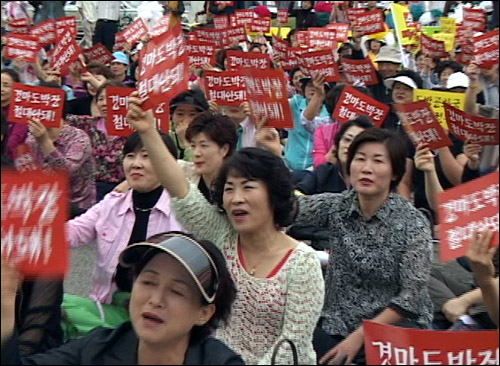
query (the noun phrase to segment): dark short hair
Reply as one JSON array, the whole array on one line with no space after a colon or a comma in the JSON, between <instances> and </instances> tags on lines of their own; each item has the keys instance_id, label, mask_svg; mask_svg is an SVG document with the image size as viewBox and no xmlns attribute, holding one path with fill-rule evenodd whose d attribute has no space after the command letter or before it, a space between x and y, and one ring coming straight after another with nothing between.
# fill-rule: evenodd
<instances>
[{"instance_id":1,"label":"dark short hair","mask_svg":"<svg viewBox=\"0 0 500 366\"><path fill-rule=\"evenodd\" d=\"M397 178L391 182L390 191L396 191L406 172L406 161L408 150L408 148L404 140L396 133L385 129L375 128L371 128L358 135L351 145L348 153L347 172L350 176L352 163L356 154L362 145L369 143L380 143L385 145L388 152L393 174Z\"/></svg>"},{"instance_id":2,"label":"dark short hair","mask_svg":"<svg viewBox=\"0 0 500 366\"><path fill-rule=\"evenodd\" d=\"M463 71L463 66L457 62L453 61L444 61L440 63L436 69L436 73L437 73L439 78L441 78L442 73L447 69L449 68L453 70L453 73Z\"/></svg>"},{"instance_id":3,"label":"dark short hair","mask_svg":"<svg viewBox=\"0 0 500 366\"><path fill-rule=\"evenodd\" d=\"M135 132L128 137L124 145L123 152L123 156L124 156L130 153L136 152L142 149L144 146L140 136L137 132ZM174 158L178 159L178 151L175 143L169 135L161 131L158 131L165 145Z\"/></svg>"},{"instance_id":4,"label":"dark short hair","mask_svg":"<svg viewBox=\"0 0 500 366\"><path fill-rule=\"evenodd\" d=\"M169 105L170 109L170 113L173 114L177 108L176 105L181 104L187 101L193 106L197 108L201 111L208 111L210 107L204 93L199 89L192 89L181 93L176 96L171 100Z\"/></svg>"},{"instance_id":5,"label":"dark short hair","mask_svg":"<svg viewBox=\"0 0 500 366\"><path fill-rule=\"evenodd\" d=\"M336 147L339 147L341 141L343 137L347 132L347 131L353 127L357 127L362 128L366 130L375 127L370 117L365 115L361 115L346 123L343 123L341 127L337 133L334 142Z\"/></svg>"},{"instance_id":6,"label":"dark short hair","mask_svg":"<svg viewBox=\"0 0 500 366\"><path fill-rule=\"evenodd\" d=\"M227 157L232 156L237 147L238 139L237 129L234 122L230 118L219 113L215 113L211 111L206 111L195 117L186 131L186 138L190 143L194 137L202 133L204 133L208 138L216 143L221 148L228 144L229 148Z\"/></svg>"},{"instance_id":7,"label":"dark short hair","mask_svg":"<svg viewBox=\"0 0 500 366\"><path fill-rule=\"evenodd\" d=\"M292 29L288 34L286 38L286 42L287 40L290 44L291 43L291 39L298 31L298 29Z\"/></svg>"},{"instance_id":8,"label":"dark short hair","mask_svg":"<svg viewBox=\"0 0 500 366\"><path fill-rule=\"evenodd\" d=\"M1 114L1 135L3 138L1 144L1 155L3 156L5 153L7 148L8 136L8 124L6 114L5 114L2 109Z\"/></svg>"},{"instance_id":9,"label":"dark short hair","mask_svg":"<svg viewBox=\"0 0 500 366\"><path fill-rule=\"evenodd\" d=\"M170 237L180 235L192 238L206 251L211 258L216 268L219 275L219 281L217 291L214 302L216 309L215 313L208 323L203 326L196 326L193 330L192 335L192 339L199 340L207 337L222 325L228 325L232 309L233 304L236 298L236 287L227 267L226 260L218 248L211 242L207 240L197 240L194 236L184 233L175 231L155 235L146 241L156 243L166 240ZM165 252L158 249L150 249L145 252L142 258L133 268L134 276L136 279L147 264L157 255ZM202 298L202 305L208 305L205 299Z\"/></svg>"},{"instance_id":10,"label":"dark short hair","mask_svg":"<svg viewBox=\"0 0 500 366\"><path fill-rule=\"evenodd\" d=\"M114 76L109 67L103 64L97 63L91 63L87 66L87 70L91 73L95 75L99 75L103 76L107 79L110 80L114 78Z\"/></svg>"},{"instance_id":11,"label":"dark short hair","mask_svg":"<svg viewBox=\"0 0 500 366\"><path fill-rule=\"evenodd\" d=\"M97 89L95 97L95 100L97 100L104 90L108 87L126 87L126 85L122 82L112 80L104 82L98 89Z\"/></svg>"},{"instance_id":12,"label":"dark short hair","mask_svg":"<svg viewBox=\"0 0 500 366\"><path fill-rule=\"evenodd\" d=\"M19 83L21 82L19 73L14 70L10 69L2 69L1 72L1 74L6 74L10 76L13 81L14 82Z\"/></svg>"},{"instance_id":13,"label":"dark short hair","mask_svg":"<svg viewBox=\"0 0 500 366\"><path fill-rule=\"evenodd\" d=\"M224 164L219 176L215 183L214 196L214 200L220 209L224 210L223 204L224 188L230 175L263 182L268 187L270 204L273 210L274 221L277 227L287 227L292 223L296 205L296 198L294 192L291 173L281 158L265 150L256 148L245 148L238 152Z\"/></svg>"},{"instance_id":14,"label":"dark short hair","mask_svg":"<svg viewBox=\"0 0 500 366\"><path fill-rule=\"evenodd\" d=\"M437 67L441 63L441 59L439 58L432 58L433 63L436 65L436 69ZM421 50L416 53L415 57L416 61L419 57L424 56L425 56L422 50Z\"/></svg>"},{"instance_id":15,"label":"dark short hair","mask_svg":"<svg viewBox=\"0 0 500 366\"><path fill-rule=\"evenodd\" d=\"M347 85L343 83L339 83L334 86L326 95L324 103L329 115L333 115L335 109L346 86ZM371 97L373 97L373 95L369 89L365 87L357 86L352 86L353 88L362 93Z\"/></svg>"},{"instance_id":16,"label":"dark short hair","mask_svg":"<svg viewBox=\"0 0 500 366\"><path fill-rule=\"evenodd\" d=\"M57 89L64 90L60 84L53 82L42 81L44 80L40 81L38 85L41 87L52 88ZM65 94L65 102L63 108L62 119L65 120L69 110L69 106L67 98L66 91Z\"/></svg>"},{"instance_id":17,"label":"dark short hair","mask_svg":"<svg viewBox=\"0 0 500 366\"><path fill-rule=\"evenodd\" d=\"M216 55L216 67L220 69L221 70L226 70L225 65L225 61L227 58L227 52L230 51L243 51L243 49L239 46L235 46L237 47L232 47L223 49L218 51Z\"/></svg>"}]
</instances>

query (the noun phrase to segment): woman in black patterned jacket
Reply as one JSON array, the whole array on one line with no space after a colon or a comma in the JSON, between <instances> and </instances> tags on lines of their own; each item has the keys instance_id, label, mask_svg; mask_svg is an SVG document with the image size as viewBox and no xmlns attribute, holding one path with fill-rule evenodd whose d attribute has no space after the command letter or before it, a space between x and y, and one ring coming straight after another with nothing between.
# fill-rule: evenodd
<instances>
[{"instance_id":1,"label":"woman in black patterned jacket","mask_svg":"<svg viewBox=\"0 0 500 366\"><path fill-rule=\"evenodd\" d=\"M357 137L350 146L347 167L353 189L340 194L325 194L313 196L303 196L299 198L299 212L295 224L312 225L328 230L332 253L326 276L326 296L322 319L315 335L315 348L322 363L333 359L336 364L343 361L347 364L364 362L363 348L364 336L362 322L366 318L381 323L424 329L429 328L432 318L432 305L427 288L431 270L432 240L429 221L408 201L394 192L405 173L406 143L395 133L381 129L368 129Z\"/></svg>"}]
</instances>

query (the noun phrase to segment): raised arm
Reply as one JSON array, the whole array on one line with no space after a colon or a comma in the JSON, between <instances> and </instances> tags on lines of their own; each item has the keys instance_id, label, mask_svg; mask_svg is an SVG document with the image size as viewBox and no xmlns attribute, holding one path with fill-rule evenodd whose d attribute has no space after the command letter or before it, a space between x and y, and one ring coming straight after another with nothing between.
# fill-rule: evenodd
<instances>
[{"instance_id":1,"label":"raised arm","mask_svg":"<svg viewBox=\"0 0 500 366\"><path fill-rule=\"evenodd\" d=\"M306 121L314 121L315 118L319 116L325 100L325 76L321 76L314 78L313 83L314 83L315 93L304 112L304 117Z\"/></svg>"},{"instance_id":2,"label":"raised arm","mask_svg":"<svg viewBox=\"0 0 500 366\"><path fill-rule=\"evenodd\" d=\"M420 145L417 150L415 157L415 162L416 168L424 172L425 174L425 185L426 197L429 204L431 208L434 212L438 212L438 195L444 191L440 183L437 173L435 163L435 159L434 155L428 147L424 145Z\"/></svg>"},{"instance_id":3,"label":"raised arm","mask_svg":"<svg viewBox=\"0 0 500 366\"><path fill-rule=\"evenodd\" d=\"M140 99L135 91L131 96L129 102L129 110L127 118L130 124L139 134L146 150L147 150L154 169L158 178L163 186L165 187L172 197L184 199L189 193L189 184L182 169L177 163L176 159L172 156L163 142L161 137L155 125L155 119L152 110L145 111L142 107L144 100Z\"/></svg>"}]
</instances>

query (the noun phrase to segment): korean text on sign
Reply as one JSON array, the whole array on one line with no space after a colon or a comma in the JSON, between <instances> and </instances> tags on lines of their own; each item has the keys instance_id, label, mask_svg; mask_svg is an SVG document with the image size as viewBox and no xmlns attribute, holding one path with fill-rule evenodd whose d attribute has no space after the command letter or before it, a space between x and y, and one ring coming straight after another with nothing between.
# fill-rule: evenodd
<instances>
[{"instance_id":1,"label":"korean text on sign","mask_svg":"<svg viewBox=\"0 0 500 366\"><path fill-rule=\"evenodd\" d=\"M60 72L63 77L69 74L69 66L73 63L78 60L79 55L82 54L80 47L76 41L71 33L66 32L59 38L54 49L52 56L52 62L51 67L56 70Z\"/></svg>"},{"instance_id":2,"label":"korean text on sign","mask_svg":"<svg viewBox=\"0 0 500 366\"><path fill-rule=\"evenodd\" d=\"M270 56L266 54L245 52L235 51L228 51L227 54L228 66L230 70L245 69L253 68L263 70L269 69L272 62Z\"/></svg>"},{"instance_id":3,"label":"korean text on sign","mask_svg":"<svg viewBox=\"0 0 500 366\"><path fill-rule=\"evenodd\" d=\"M439 209L442 237L441 248L442 252L441 259L446 262L466 255L468 249L468 245L473 235L474 231L484 231L489 230L496 233L494 238L493 245L498 246L499 242L499 209L498 205L499 195L499 177L498 173L493 173L487 176L459 186L446 191L441 194L439 198Z\"/></svg>"},{"instance_id":4,"label":"korean text on sign","mask_svg":"<svg viewBox=\"0 0 500 366\"><path fill-rule=\"evenodd\" d=\"M54 19L50 19L38 25L33 27L30 31L31 35L38 37L40 47L46 47L56 42L57 37L56 34L56 27Z\"/></svg>"},{"instance_id":5,"label":"korean text on sign","mask_svg":"<svg viewBox=\"0 0 500 366\"><path fill-rule=\"evenodd\" d=\"M41 47L39 45L37 36L26 35L20 34L10 34L7 38L6 44L5 55L6 58L16 60L23 60L32 63L36 62L38 53Z\"/></svg>"},{"instance_id":6,"label":"korean text on sign","mask_svg":"<svg viewBox=\"0 0 500 366\"><path fill-rule=\"evenodd\" d=\"M363 85L367 86L379 84L377 73L375 68L372 62L369 58L362 60L355 60L346 58L342 60L343 71L348 83L352 85Z\"/></svg>"},{"instance_id":7,"label":"korean text on sign","mask_svg":"<svg viewBox=\"0 0 500 366\"><path fill-rule=\"evenodd\" d=\"M12 171L2 171L1 194L1 239L2 255L8 262L18 266L22 273L27 276L50 275L63 275L67 272L69 252L66 239L65 225L68 214L68 177L66 172L59 171L50 173L39 171L19 173Z\"/></svg>"},{"instance_id":8,"label":"korean text on sign","mask_svg":"<svg viewBox=\"0 0 500 366\"><path fill-rule=\"evenodd\" d=\"M140 98L151 97L144 106L149 109L154 107L155 102L159 102L163 94L163 100L166 93L176 95L188 89L189 65L189 59L181 27L180 24L168 32L150 41L140 54L140 79L137 86Z\"/></svg>"},{"instance_id":9,"label":"korean text on sign","mask_svg":"<svg viewBox=\"0 0 500 366\"><path fill-rule=\"evenodd\" d=\"M427 101L422 101L408 104L396 105L395 106L401 119L403 126L415 145L423 144L427 145L432 150L438 149L444 147L453 145L447 133L437 120L435 115Z\"/></svg>"},{"instance_id":10,"label":"korean text on sign","mask_svg":"<svg viewBox=\"0 0 500 366\"><path fill-rule=\"evenodd\" d=\"M54 88L31 86L19 83L13 83L13 93L9 113L8 120L12 122L24 123L28 123L30 119L39 119L41 123L48 127L61 127L62 116L65 102L66 94L64 90Z\"/></svg>"},{"instance_id":11,"label":"korean text on sign","mask_svg":"<svg viewBox=\"0 0 500 366\"><path fill-rule=\"evenodd\" d=\"M214 71L206 71L205 76L205 86L207 90L208 100L216 102L218 105L229 106L239 106L247 100L246 94L245 77L243 71L226 71L222 72Z\"/></svg>"},{"instance_id":12,"label":"korean text on sign","mask_svg":"<svg viewBox=\"0 0 500 366\"><path fill-rule=\"evenodd\" d=\"M256 73L252 70L245 70L245 80L247 96L251 109L253 117L255 121L260 121L263 117L267 117L269 121L268 126L279 128L293 128L292 115L288 100L287 81L283 70L263 70Z\"/></svg>"},{"instance_id":13,"label":"korean text on sign","mask_svg":"<svg viewBox=\"0 0 500 366\"><path fill-rule=\"evenodd\" d=\"M474 63L478 65L480 68L487 69L491 68L499 63L499 49L498 47L500 42L499 35L499 29L474 38L473 43L475 48L474 53Z\"/></svg>"},{"instance_id":14,"label":"korean text on sign","mask_svg":"<svg viewBox=\"0 0 500 366\"><path fill-rule=\"evenodd\" d=\"M335 30L328 29L324 28L309 28L308 33L309 33L308 38L308 43L311 48L324 48L337 49L337 34Z\"/></svg>"},{"instance_id":15,"label":"korean text on sign","mask_svg":"<svg viewBox=\"0 0 500 366\"><path fill-rule=\"evenodd\" d=\"M122 136L126 137L132 134L133 130L127 121L127 117L129 101L129 98L134 89L119 87L106 87L107 107L107 126L108 134L114 136Z\"/></svg>"},{"instance_id":16,"label":"korean text on sign","mask_svg":"<svg viewBox=\"0 0 500 366\"><path fill-rule=\"evenodd\" d=\"M402 328L365 321L363 325L365 336L365 347L368 365L374 365L495 365L499 363L498 331L466 332L433 331L429 330L418 330Z\"/></svg>"},{"instance_id":17,"label":"korean text on sign","mask_svg":"<svg viewBox=\"0 0 500 366\"><path fill-rule=\"evenodd\" d=\"M318 51L308 52L298 56L298 62L301 69L305 74L315 78L319 76L324 76L327 82L336 82L340 80L340 75L335 56L336 51L332 50L322 50Z\"/></svg>"},{"instance_id":18,"label":"korean text on sign","mask_svg":"<svg viewBox=\"0 0 500 366\"><path fill-rule=\"evenodd\" d=\"M390 107L366 95L351 87L347 86L340 97L333 115L336 120L343 123L348 122L360 115L366 115L370 117L378 127L382 126L390 110Z\"/></svg>"},{"instance_id":19,"label":"korean text on sign","mask_svg":"<svg viewBox=\"0 0 500 366\"><path fill-rule=\"evenodd\" d=\"M472 144L477 144L486 146L499 144L499 124L497 119L487 119L482 117L470 115L450 105L445 104L445 109L446 117L450 132L463 141Z\"/></svg>"},{"instance_id":20,"label":"korean text on sign","mask_svg":"<svg viewBox=\"0 0 500 366\"><path fill-rule=\"evenodd\" d=\"M465 94L461 93L457 93L436 91L431 90L417 89L414 93L414 101L428 101L437 119L444 129L448 129L445 116L444 103L449 104L461 110L465 110Z\"/></svg>"},{"instance_id":21,"label":"korean text on sign","mask_svg":"<svg viewBox=\"0 0 500 366\"><path fill-rule=\"evenodd\" d=\"M189 61L190 65L201 68L207 64L214 65L214 58L216 47L214 43L203 41L187 40L187 48L189 55Z\"/></svg>"},{"instance_id":22,"label":"korean text on sign","mask_svg":"<svg viewBox=\"0 0 500 366\"><path fill-rule=\"evenodd\" d=\"M444 42L432 38L422 33L421 43L422 47L422 52L425 56L433 58L446 58L448 54L447 55L445 44Z\"/></svg>"},{"instance_id":23,"label":"korean text on sign","mask_svg":"<svg viewBox=\"0 0 500 366\"><path fill-rule=\"evenodd\" d=\"M384 18L383 12L379 10L367 12L360 14L356 17L355 23L363 32L366 35L383 32L385 31L385 27Z\"/></svg>"},{"instance_id":24,"label":"korean text on sign","mask_svg":"<svg viewBox=\"0 0 500 366\"><path fill-rule=\"evenodd\" d=\"M137 43L144 37L148 35L149 30L142 18L138 18L135 22L130 25L130 26L120 33L122 35L126 42L133 46Z\"/></svg>"},{"instance_id":25,"label":"korean text on sign","mask_svg":"<svg viewBox=\"0 0 500 366\"><path fill-rule=\"evenodd\" d=\"M333 24L329 24L325 27L328 29L335 30L336 34L336 40L340 42L344 42L348 40L349 26L348 24L336 23L331 23Z\"/></svg>"},{"instance_id":26,"label":"korean text on sign","mask_svg":"<svg viewBox=\"0 0 500 366\"><path fill-rule=\"evenodd\" d=\"M100 63L106 65L112 62L114 58L110 51L103 45L99 43L99 44L96 45L89 49L83 50L83 55L93 62L98 63Z\"/></svg>"}]
</instances>

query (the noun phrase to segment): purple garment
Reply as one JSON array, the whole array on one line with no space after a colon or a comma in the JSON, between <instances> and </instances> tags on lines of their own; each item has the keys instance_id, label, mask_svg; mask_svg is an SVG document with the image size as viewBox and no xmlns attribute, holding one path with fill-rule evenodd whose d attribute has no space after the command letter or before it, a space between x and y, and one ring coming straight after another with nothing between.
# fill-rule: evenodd
<instances>
[{"instance_id":1,"label":"purple garment","mask_svg":"<svg viewBox=\"0 0 500 366\"><path fill-rule=\"evenodd\" d=\"M87 210L94 205L96 201L96 192L95 179L96 169L90 140L88 136L84 131L68 125L64 125L60 135L54 142L54 146L56 150L49 155L44 157L40 147L32 135L25 142L31 146L31 157L36 164L48 170L66 170L69 174L70 180L69 184L71 193L70 202L82 209ZM20 166L17 160L16 165Z\"/></svg>"},{"instance_id":2,"label":"purple garment","mask_svg":"<svg viewBox=\"0 0 500 366\"><path fill-rule=\"evenodd\" d=\"M73 91L75 99L81 98L88 97L88 93L84 83L81 81L75 84L75 83L72 79L71 75L69 75L65 80L65 85L71 88Z\"/></svg>"},{"instance_id":3,"label":"purple garment","mask_svg":"<svg viewBox=\"0 0 500 366\"><path fill-rule=\"evenodd\" d=\"M10 159L15 159L15 153L17 149L20 145L24 144L28 136L28 125L26 124L12 122L8 122L8 138L6 154ZM6 105L8 106L2 107L2 110L8 117L10 105Z\"/></svg>"}]
</instances>

